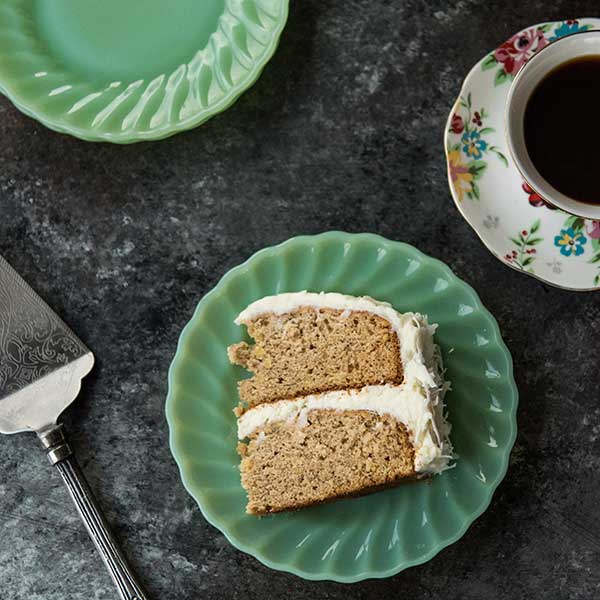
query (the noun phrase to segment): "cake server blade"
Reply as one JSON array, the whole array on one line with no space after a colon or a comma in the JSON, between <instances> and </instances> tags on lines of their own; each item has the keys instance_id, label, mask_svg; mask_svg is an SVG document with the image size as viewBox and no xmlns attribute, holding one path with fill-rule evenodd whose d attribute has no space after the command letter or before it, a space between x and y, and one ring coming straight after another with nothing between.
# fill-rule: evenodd
<instances>
[{"instance_id":1,"label":"cake server blade","mask_svg":"<svg viewBox=\"0 0 600 600\"><path fill-rule=\"evenodd\" d=\"M116 585L122 600L146 600L145 596L114 539L68 443L62 425L57 423L59 415L77 398L83 377L93 368L94 355L69 328L13 269L4 258L0 256L0 433L11 434L30 430L37 434L51 463L56 466L64 481L90 536L97 548Z\"/></svg>"},{"instance_id":2,"label":"cake server blade","mask_svg":"<svg viewBox=\"0 0 600 600\"><path fill-rule=\"evenodd\" d=\"M69 328L26 283L4 259L0 256L0 433L13 433L30 430L40 432L54 425L58 417L76 397L80 389L81 379L93 368L94 356Z\"/></svg>"}]
</instances>

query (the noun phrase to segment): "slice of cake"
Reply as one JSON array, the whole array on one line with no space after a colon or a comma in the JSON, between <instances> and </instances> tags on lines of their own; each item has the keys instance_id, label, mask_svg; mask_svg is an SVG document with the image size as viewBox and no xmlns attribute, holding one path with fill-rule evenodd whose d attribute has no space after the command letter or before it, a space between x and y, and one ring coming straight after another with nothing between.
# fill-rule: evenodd
<instances>
[{"instance_id":1,"label":"slice of cake","mask_svg":"<svg viewBox=\"0 0 600 600\"><path fill-rule=\"evenodd\" d=\"M229 347L229 359L254 373L252 377L239 382L238 431L242 484L248 495L247 513L258 515L295 509L345 496L361 494L438 473L447 468L453 453L448 436L451 429L444 416L443 396L449 385L444 381L440 353L433 340L436 325L428 325L426 317L416 313L398 313L390 305L365 297L353 297L340 294L299 292L266 297L248 306L235 321L246 326L255 344L240 343Z\"/></svg>"}]
</instances>

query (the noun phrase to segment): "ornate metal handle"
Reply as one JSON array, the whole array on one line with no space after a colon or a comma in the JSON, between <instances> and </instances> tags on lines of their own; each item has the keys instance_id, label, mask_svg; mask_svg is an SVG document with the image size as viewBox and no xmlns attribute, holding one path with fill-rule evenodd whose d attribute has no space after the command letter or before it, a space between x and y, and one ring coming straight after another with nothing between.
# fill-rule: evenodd
<instances>
[{"instance_id":1,"label":"ornate metal handle","mask_svg":"<svg viewBox=\"0 0 600 600\"><path fill-rule=\"evenodd\" d=\"M43 432L38 435L46 451L49 461L56 466L64 481L90 536L102 558L119 592L121 600L147 600L146 596L137 582L123 554L118 546L66 439L62 425L58 425L54 428Z\"/></svg>"}]
</instances>

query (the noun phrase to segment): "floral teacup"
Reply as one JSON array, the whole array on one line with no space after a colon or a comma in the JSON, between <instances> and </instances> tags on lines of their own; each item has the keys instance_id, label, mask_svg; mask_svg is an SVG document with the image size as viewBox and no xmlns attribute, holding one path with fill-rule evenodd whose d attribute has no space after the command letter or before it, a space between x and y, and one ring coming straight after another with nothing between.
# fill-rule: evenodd
<instances>
[{"instance_id":1,"label":"floral teacup","mask_svg":"<svg viewBox=\"0 0 600 600\"><path fill-rule=\"evenodd\" d=\"M528 101L536 87L546 75L562 64L574 59L589 56L600 56L600 30L581 31L558 39L548 44L540 30L531 30L532 34L528 37L523 36L516 41L524 46L521 54L515 52L507 58L514 61L511 66L516 74L507 97L505 117L506 133L509 150L516 167L533 193L555 207L582 218L600 220L600 206L585 203L570 197L555 188L539 173L528 154L525 142L524 117ZM526 49L536 45L537 53L528 58ZM519 61L520 56L525 57Z\"/></svg>"},{"instance_id":2,"label":"floral teacup","mask_svg":"<svg viewBox=\"0 0 600 600\"><path fill-rule=\"evenodd\" d=\"M454 202L458 210L488 248L504 264L552 285L572 290L600 290L600 219L585 219L558 209L545 201L540 194L524 181L507 147L505 121L507 96L514 78L526 62L561 38L581 31L600 30L600 19L583 18L533 24L514 34L499 47L483 56L468 74L449 113L445 137L445 145L449 184Z\"/></svg>"}]
</instances>

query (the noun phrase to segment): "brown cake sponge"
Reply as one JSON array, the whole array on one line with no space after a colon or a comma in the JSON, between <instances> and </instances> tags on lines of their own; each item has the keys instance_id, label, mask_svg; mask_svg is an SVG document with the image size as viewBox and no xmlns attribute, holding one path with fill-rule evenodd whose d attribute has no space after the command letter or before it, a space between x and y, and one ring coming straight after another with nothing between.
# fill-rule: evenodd
<instances>
[{"instance_id":1,"label":"brown cake sponge","mask_svg":"<svg viewBox=\"0 0 600 600\"><path fill-rule=\"evenodd\" d=\"M247 513L257 515L292 510L341 497L367 493L373 490L399 484L416 477L414 466L414 450L405 426L390 416L382 416L366 411L339 411L318 409L309 412L304 423L274 422L252 434L247 444L239 443L238 450L242 457L241 466L242 483L248 494Z\"/></svg>"},{"instance_id":2,"label":"brown cake sponge","mask_svg":"<svg viewBox=\"0 0 600 600\"><path fill-rule=\"evenodd\" d=\"M387 383L400 384L404 378L397 336L386 319L371 313L305 307L281 315L266 313L247 323L248 333L255 340L252 346L244 342L228 347L230 362L240 365L253 373L252 377L239 382L241 411L265 403L332 390L347 389Z\"/></svg>"}]
</instances>

